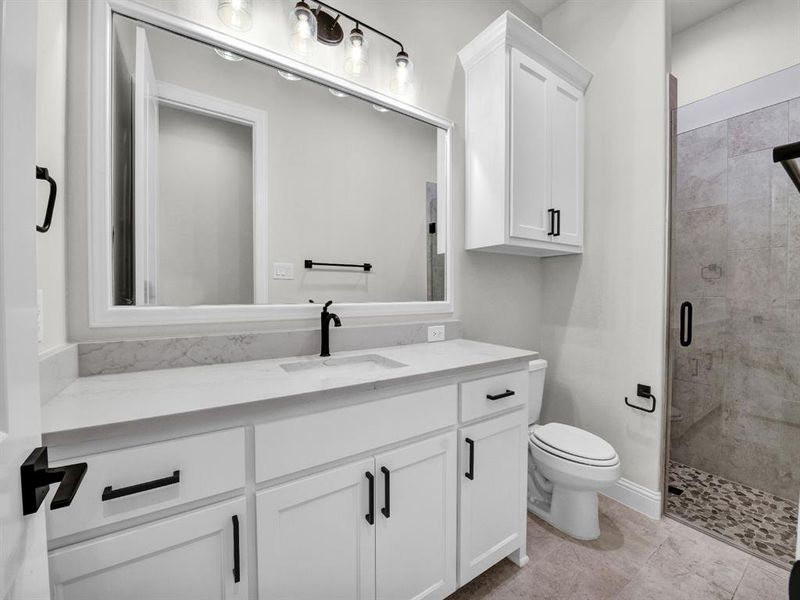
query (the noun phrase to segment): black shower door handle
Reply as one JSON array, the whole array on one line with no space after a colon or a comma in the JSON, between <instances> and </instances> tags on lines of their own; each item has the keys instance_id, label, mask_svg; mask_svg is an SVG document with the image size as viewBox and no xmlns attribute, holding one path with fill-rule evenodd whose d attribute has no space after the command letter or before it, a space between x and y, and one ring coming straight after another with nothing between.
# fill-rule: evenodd
<instances>
[{"instance_id":1,"label":"black shower door handle","mask_svg":"<svg viewBox=\"0 0 800 600\"><path fill-rule=\"evenodd\" d=\"M692 343L692 332L693 308L691 302L685 301L681 304L680 311L680 329L679 336L680 346L687 347Z\"/></svg>"}]
</instances>

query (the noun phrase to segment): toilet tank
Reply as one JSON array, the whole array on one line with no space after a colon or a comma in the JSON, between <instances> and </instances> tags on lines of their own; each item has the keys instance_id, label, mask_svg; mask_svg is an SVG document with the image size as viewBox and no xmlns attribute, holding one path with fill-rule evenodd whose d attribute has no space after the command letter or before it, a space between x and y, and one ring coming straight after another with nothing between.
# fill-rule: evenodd
<instances>
[{"instance_id":1,"label":"toilet tank","mask_svg":"<svg viewBox=\"0 0 800 600\"><path fill-rule=\"evenodd\" d=\"M538 359L529 362L529 416L528 420L529 424L536 423L539 419L541 411L543 392L547 362L546 360Z\"/></svg>"}]
</instances>

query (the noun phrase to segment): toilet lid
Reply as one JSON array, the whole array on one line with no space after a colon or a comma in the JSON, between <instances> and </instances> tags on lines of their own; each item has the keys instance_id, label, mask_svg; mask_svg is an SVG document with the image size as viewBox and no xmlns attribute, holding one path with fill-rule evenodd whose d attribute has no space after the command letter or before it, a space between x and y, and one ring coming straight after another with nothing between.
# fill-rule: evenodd
<instances>
[{"instance_id":1,"label":"toilet lid","mask_svg":"<svg viewBox=\"0 0 800 600\"><path fill-rule=\"evenodd\" d=\"M560 423L552 423L536 427L531 430L531 439L545 450L554 451L559 455L564 455L579 462L589 461L593 464L618 461L617 453L611 445L600 437L581 429Z\"/></svg>"}]
</instances>

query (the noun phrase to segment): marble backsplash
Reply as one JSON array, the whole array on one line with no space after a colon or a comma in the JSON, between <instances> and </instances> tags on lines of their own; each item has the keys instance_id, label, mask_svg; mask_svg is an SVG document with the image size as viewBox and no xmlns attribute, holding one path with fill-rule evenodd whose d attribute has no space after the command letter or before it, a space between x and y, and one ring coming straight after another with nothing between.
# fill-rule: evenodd
<instances>
[{"instance_id":1,"label":"marble backsplash","mask_svg":"<svg viewBox=\"0 0 800 600\"><path fill-rule=\"evenodd\" d=\"M688 465L795 501L800 491L800 195L781 166L772 163L772 147L800 139L800 97L678 135L676 185L672 225L672 323L677 325L679 305L687 300L693 303L693 342L686 348L676 345L677 329L672 330L673 350L671 440L671 458Z\"/></svg>"},{"instance_id":2,"label":"marble backsplash","mask_svg":"<svg viewBox=\"0 0 800 600\"><path fill-rule=\"evenodd\" d=\"M320 342L319 328L310 329L230 335L115 341L77 344L79 376L88 376L247 361L292 356L311 355L319 352ZM446 339L459 339L462 335L461 322L455 319L433 323L422 322L331 328L331 347L333 352L427 342L427 329L429 325L444 324L446 328Z\"/></svg>"}]
</instances>

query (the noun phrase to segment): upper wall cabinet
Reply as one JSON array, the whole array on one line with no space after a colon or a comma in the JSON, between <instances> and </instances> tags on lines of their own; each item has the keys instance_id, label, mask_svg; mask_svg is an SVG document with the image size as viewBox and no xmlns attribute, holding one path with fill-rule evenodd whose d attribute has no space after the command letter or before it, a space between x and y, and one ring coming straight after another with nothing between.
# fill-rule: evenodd
<instances>
[{"instance_id":1,"label":"upper wall cabinet","mask_svg":"<svg viewBox=\"0 0 800 600\"><path fill-rule=\"evenodd\" d=\"M583 192L584 94L592 74L563 51L511 13L506 12L458 53L466 74L466 247L494 252L540 256L581 253L583 249Z\"/></svg>"}]
</instances>

